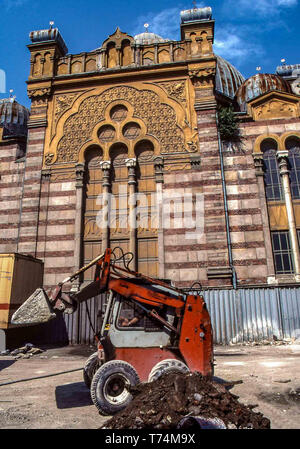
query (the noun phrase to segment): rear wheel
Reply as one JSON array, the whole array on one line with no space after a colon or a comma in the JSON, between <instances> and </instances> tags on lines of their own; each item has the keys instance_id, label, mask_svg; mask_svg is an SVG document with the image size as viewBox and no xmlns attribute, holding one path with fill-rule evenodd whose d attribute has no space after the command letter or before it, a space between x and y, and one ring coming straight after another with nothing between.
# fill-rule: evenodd
<instances>
[{"instance_id":1,"label":"rear wheel","mask_svg":"<svg viewBox=\"0 0 300 449\"><path fill-rule=\"evenodd\" d=\"M184 363L179 360L173 359L167 359L160 362L154 366L149 375L148 380L149 383L154 381L160 378L163 374L178 373L185 373L189 372L189 368Z\"/></svg>"},{"instance_id":2,"label":"rear wheel","mask_svg":"<svg viewBox=\"0 0 300 449\"><path fill-rule=\"evenodd\" d=\"M132 400L132 396L129 391L129 387L136 385L141 382L136 371L131 365L123 361L110 361L101 366L94 375L91 386L91 397L94 404L102 415L113 415L127 407Z\"/></svg>"},{"instance_id":3,"label":"rear wheel","mask_svg":"<svg viewBox=\"0 0 300 449\"><path fill-rule=\"evenodd\" d=\"M98 352L96 352L90 356L87 360L84 366L83 372L83 376L86 387L90 389L91 383L94 375L101 363L98 357Z\"/></svg>"}]
</instances>

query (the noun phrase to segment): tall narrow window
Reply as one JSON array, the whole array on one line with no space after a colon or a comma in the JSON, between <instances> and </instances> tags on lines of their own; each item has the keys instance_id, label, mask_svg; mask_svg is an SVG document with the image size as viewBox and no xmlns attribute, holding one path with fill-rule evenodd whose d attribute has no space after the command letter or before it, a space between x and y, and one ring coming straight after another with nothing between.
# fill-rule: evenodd
<instances>
[{"instance_id":1,"label":"tall narrow window","mask_svg":"<svg viewBox=\"0 0 300 449\"><path fill-rule=\"evenodd\" d=\"M289 151L290 176L290 182L292 198L295 199L300 199L300 139L295 137L289 137L286 141L286 147Z\"/></svg>"},{"instance_id":2,"label":"tall narrow window","mask_svg":"<svg viewBox=\"0 0 300 449\"><path fill-rule=\"evenodd\" d=\"M139 194L138 201L138 227L137 231L138 245L138 271L154 278L158 277L159 273L158 260L158 220L157 211L155 205L155 195L156 190L155 173L153 161L154 153L154 146L150 141L144 140L136 144L135 151L138 162L138 190Z\"/></svg>"},{"instance_id":3,"label":"tall narrow window","mask_svg":"<svg viewBox=\"0 0 300 449\"><path fill-rule=\"evenodd\" d=\"M288 231L282 231L278 232L271 232L272 238L273 250L274 258L276 273L279 274L290 274L294 273L292 254L289 233Z\"/></svg>"},{"instance_id":4,"label":"tall narrow window","mask_svg":"<svg viewBox=\"0 0 300 449\"><path fill-rule=\"evenodd\" d=\"M97 200L102 193L102 172L100 164L103 159L103 153L100 147L92 146L86 153L86 182L85 199L84 222L84 264L86 265L91 261L101 254L102 236L102 231L97 220L97 217L102 207L101 203ZM93 267L84 273L84 280L89 282L93 280L95 267Z\"/></svg>"},{"instance_id":5,"label":"tall narrow window","mask_svg":"<svg viewBox=\"0 0 300 449\"><path fill-rule=\"evenodd\" d=\"M262 142L261 147L261 151L263 152L263 156L265 169L264 181L265 181L266 196L268 201L279 201L283 200L282 188L280 174L277 160L276 155L277 147L277 143L271 139L267 139Z\"/></svg>"}]
</instances>

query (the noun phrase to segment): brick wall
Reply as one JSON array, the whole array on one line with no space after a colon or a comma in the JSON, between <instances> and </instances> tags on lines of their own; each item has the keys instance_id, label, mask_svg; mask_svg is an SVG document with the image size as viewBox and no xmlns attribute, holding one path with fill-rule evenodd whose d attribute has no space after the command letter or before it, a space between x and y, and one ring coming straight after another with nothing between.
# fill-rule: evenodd
<instances>
[{"instance_id":1,"label":"brick wall","mask_svg":"<svg viewBox=\"0 0 300 449\"><path fill-rule=\"evenodd\" d=\"M19 144L15 142L1 142L0 147L0 253L12 253L17 252L17 244L18 240L20 212L23 184L25 163L23 159L18 161L19 153Z\"/></svg>"}]
</instances>

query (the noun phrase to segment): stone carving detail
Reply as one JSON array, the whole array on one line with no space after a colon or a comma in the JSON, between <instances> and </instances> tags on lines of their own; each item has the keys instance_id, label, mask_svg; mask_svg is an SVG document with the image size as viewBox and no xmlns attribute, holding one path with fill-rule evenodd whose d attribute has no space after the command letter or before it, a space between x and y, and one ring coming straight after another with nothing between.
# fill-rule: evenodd
<instances>
[{"instance_id":1,"label":"stone carving detail","mask_svg":"<svg viewBox=\"0 0 300 449\"><path fill-rule=\"evenodd\" d=\"M206 87L212 85L214 77L215 77L216 73L216 68L212 67L207 67L209 68L194 68L196 69L191 68L189 71L189 76L196 88L197 87Z\"/></svg>"},{"instance_id":2,"label":"stone carving detail","mask_svg":"<svg viewBox=\"0 0 300 449\"><path fill-rule=\"evenodd\" d=\"M96 217L89 217L85 219L84 228L84 238L87 239L100 238L101 240L102 234L102 229L98 226Z\"/></svg>"},{"instance_id":3,"label":"stone carving detail","mask_svg":"<svg viewBox=\"0 0 300 449\"><path fill-rule=\"evenodd\" d=\"M68 182L76 180L76 173L73 171L68 171L70 172L56 173L52 174L51 176L51 180L54 182Z\"/></svg>"},{"instance_id":4,"label":"stone carving detail","mask_svg":"<svg viewBox=\"0 0 300 449\"><path fill-rule=\"evenodd\" d=\"M97 124L105 119L104 114L107 105L113 101L120 100L124 100L130 103L134 108L135 112L135 116L143 120L147 127L148 133L154 136L159 140L162 153L170 153L187 151L185 149L183 132L177 124L176 114L172 107L166 104L161 103L158 95L150 90L138 90L131 87L123 86L110 88L99 95L89 97L82 102L77 113L68 118L64 126L64 135L58 144L57 155L57 162L69 162L78 160L78 155L81 147L90 140L94 128Z\"/></svg>"},{"instance_id":5,"label":"stone carving detail","mask_svg":"<svg viewBox=\"0 0 300 449\"><path fill-rule=\"evenodd\" d=\"M275 99L273 99L267 103L260 106L254 109L254 117L256 120L260 120L272 118L291 117L297 117L297 107L295 104L289 103Z\"/></svg>"},{"instance_id":6,"label":"stone carving detail","mask_svg":"<svg viewBox=\"0 0 300 449\"><path fill-rule=\"evenodd\" d=\"M185 81L174 81L170 82L165 82L157 83L166 90L169 96L174 98L180 102L186 102L186 94Z\"/></svg>"},{"instance_id":7,"label":"stone carving detail","mask_svg":"<svg viewBox=\"0 0 300 449\"><path fill-rule=\"evenodd\" d=\"M48 166L52 164L55 156L53 153L49 153L45 155L45 164Z\"/></svg>"},{"instance_id":8,"label":"stone carving detail","mask_svg":"<svg viewBox=\"0 0 300 449\"><path fill-rule=\"evenodd\" d=\"M72 105L75 98L78 97L78 94L67 94L65 95L61 95L56 97L55 104L55 110L54 117L55 127L59 119Z\"/></svg>"},{"instance_id":9,"label":"stone carving detail","mask_svg":"<svg viewBox=\"0 0 300 449\"><path fill-rule=\"evenodd\" d=\"M31 100L36 99L42 97L47 97L51 95L51 88L49 87L45 88L33 89L28 89L28 95Z\"/></svg>"}]
</instances>

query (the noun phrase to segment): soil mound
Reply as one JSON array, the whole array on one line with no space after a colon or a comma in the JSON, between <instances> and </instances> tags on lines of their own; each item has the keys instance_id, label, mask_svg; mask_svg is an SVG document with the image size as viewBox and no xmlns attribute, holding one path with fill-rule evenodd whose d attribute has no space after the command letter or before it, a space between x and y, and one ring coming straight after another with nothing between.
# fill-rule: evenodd
<instances>
[{"instance_id":1,"label":"soil mound","mask_svg":"<svg viewBox=\"0 0 300 449\"><path fill-rule=\"evenodd\" d=\"M222 420L227 428L234 429L270 429L270 420L261 414L253 411L254 406L242 404L238 401L239 397L230 393L223 385L211 381L198 373L190 374L173 373L164 375L155 382L138 385L130 390L134 398L127 408L117 414L105 424L105 429L176 429L181 420L187 416L200 416L204 418L217 418Z\"/></svg>"}]
</instances>

